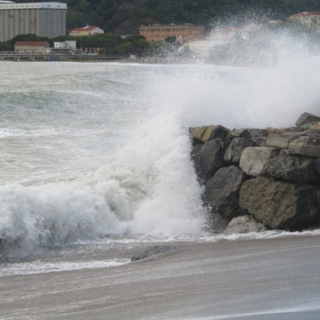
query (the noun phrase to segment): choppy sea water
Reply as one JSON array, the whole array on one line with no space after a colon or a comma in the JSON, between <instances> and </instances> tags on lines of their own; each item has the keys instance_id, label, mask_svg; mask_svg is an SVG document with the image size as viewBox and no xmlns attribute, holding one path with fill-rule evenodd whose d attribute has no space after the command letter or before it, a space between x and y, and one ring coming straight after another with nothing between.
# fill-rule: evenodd
<instances>
[{"instance_id":1,"label":"choppy sea water","mask_svg":"<svg viewBox=\"0 0 320 320\"><path fill-rule=\"evenodd\" d=\"M281 127L293 125L302 112L318 113L320 102L318 86L320 58L306 57L297 61L284 61L276 66L266 68L228 67L201 64L191 65L159 65L95 63L30 63L2 62L0 68L1 79L0 94L0 220L1 258L6 261L1 274L25 274L76 269L114 266L128 263L128 260L113 260L106 257L106 261L73 263L71 256L97 248L141 242L196 241L216 241L221 236L214 236L206 231L206 212L201 203L202 187L198 184L190 156L191 148L187 133L189 127L214 124L221 124L231 129L247 127ZM29 257L56 257L62 254L64 259L55 258L48 261L34 259L28 262ZM248 237L279 236L278 232Z\"/></svg>"}]
</instances>

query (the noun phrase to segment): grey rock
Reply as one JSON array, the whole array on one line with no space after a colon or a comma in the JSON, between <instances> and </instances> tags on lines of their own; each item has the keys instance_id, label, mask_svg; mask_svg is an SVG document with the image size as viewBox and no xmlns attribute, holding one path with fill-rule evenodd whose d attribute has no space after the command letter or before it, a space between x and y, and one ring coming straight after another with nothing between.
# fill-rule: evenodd
<instances>
[{"instance_id":1,"label":"grey rock","mask_svg":"<svg viewBox=\"0 0 320 320\"><path fill-rule=\"evenodd\" d=\"M236 130L232 130L231 133L233 137L244 138L250 138L251 136L250 132L246 129L238 129Z\"/></svg>"},{"instance_id":2,"label":"grey rock","mask_svg":"<svg viewBox=\"0 0 320 320\"><path fill-rule=\"evenodd\" d=\"M237 234L243 234L253 232L262 232L267 230L267 229L263 224L259 222L251 216L247 215L243 215L245 216L240 216L233 219L232 219L223 233L226 235Z\"/></svg>"},{"instance_id":3,"label":"grey rock","mask_svg":"<svg viewBox=\"0 0 320 320\"><path fill-rule=\"evenodd\" d=\"M211 212L211 214L208 214L206 224L206 228L208 232L219 233L223 233L227 226L230 221L230 220L216 212Z\"/></svg>"},{"instance_id":4,"label":"grey rock","mask_svg":"<svg viewBox=\"0 0 320 320\"><path fill-rule=\"evenodd\" d=\"M317 124L308 130L304 132L289 132L277 134L273 134L268 137L266 144L267 147L271 147L279 149L287 149L289 154L305 156L316 157L320 157L320 131Z\"/></svg>"},{"instance_id":5,"label":"grey rock","mask_svg":"<svg viewBox=\"0 0 320 320\"><path fill-rule=\"evenodd\" d=\"M320 159L319 157L316 161L315 166L316 169L319 174L320 172Z\"/></svg>"},{"instance_id":6,"label":"grey rock","mask_svg":"<svg viewBox=\"0 0 320 320\"><path fill-rule=\"evenodd\" d=\"M261 147L266 147L266 145L267 137L253 137L252 139L255 143Z\"/></svg>"},{"instance_id":7,"label":"grey rock","mask_svg":"<svg viewBox=\"0 0 320 320\"><path fill-rule=\"evenodd\" d=\"M286 133L273 134L268 137L266 142L266 146L268 147L281 149L285 149L289 148L289 146L290 142L294 140L300 136L302 134L298 132L284 132Z\"/></svg>"},{"instance_id":8,"label":"grey rock","mask_svg":"<svg viewBox=\"0 0 320 320\"><path fill-rule=\"evenodd\" d=\"M293 230L311 226L319 223L320 215L319 205L317 200L319 189L313 186L309 185L293 184L273 181L266 178L259 177L259 178L249 180L244 182L240 191L240 206L245 209L257 219L267 226L273 229L288 229Z\"/></svg>"},{"instance_id":9,"label":"grey rock","mask_svg":"<svg viewBox=\"0 0 320 320\"><path fill-rule=\"evenodd\" d=\"M267 176L268 174L267 170L270 159L279 154L278 150L272 148L254 147L249 147L244 149L240 159L240 167L247 175L256 177L261 176Z\"/></svg>"},{"instance_id":10,"label":"grey rock","mask_svg":"<svg viewBox=\"0 0 320 320\"><path fill-rule=\"evenodd\" d=\"M316 160L313 158L288 155L280 154L269 159L267 166L267 171L268 175L274 178L283 180L291 182L304 183L311 183L320 182L320 174L316 170Z\"/></svg>"},{"instance_id":11,"label":"grey rock","mask_svg":"<svg viewBox=\"0 0 320 320\"><path fill-rule=\"evenodd\" d=\"M150 258L152 258L174 251L175 248L171 246L160 246L156 245L149 248L141 253L134 255L131 259L131 261L135 261L144 260Z\"/></svg>"},{"instance_id":12,"label":"grey rock","mask_svg":"<svg viewBox=\"0 0 320 320\"><path fill-rule=\"evenodd\" d=\"M248 147L258 146L258 144L250 138L234 138L230 144L224 155L224 161L231 163L239 163L241 155L244 149Z\"/></svg>"},{"instance_id":13,"label":"grey rock","mask_svg":"<svg viewBox=\"0 0 320 320\"><path fill-rule=\"evenodd\" d=\"M247 130L250 132L252 138L253 137L266 137L270 134L269 133L268 131L264 129L251 128Z\"/></svg>"},{"instance_id":14,"label":"grey rock","mask_svg":"<svg viewBox=\"0 0 320 320\"><path fill-rule=\"evenodd\" d=\"M308 128L308 132L309 132L315 135L319 135L320 133L320 122L312 125L311 125L309 129Z\"/></svg>"},{"instance_id":15,"label":"grey rock","mask_svg":"<svg viewBox=\"0 0 320 320\"><path fill-rule=\"evenodd\" d=\"M245 181L246 177L242 170L235 166L228 166L230 167L221 168L211 179L207 181L205 188L205 200L209 208L211 208L213 212L218 213L228 219L230 219L240 214L241 210L239 206L239 191L243 182Z\"/></svg>"},{"instance_id":16,"label":"grey rock","mask_svg":"<svg viewBox=\"0 0 320 320\"><path fill-rule=\"evenodd\" d=\"M213 139L219 138L224 139L228 139L232 136L230 130L220 125L214 126L216 125L211 125L213 126L204 126L190 129L190 135L191 139L195 142L198 142L205 143Z\"/></svg>"},{"instance_id":17,"label":"grey rock","mask_svg":"<svg viewBox=\"0 0 320 320\"><path fill-rule=\"evenodd\" d=\"M307 113L306 112L302 114L296 122L296 126L299 127L300 127L307 124L320 122L320 117L309 113Z\"/></svg>"},{"instance_id":18,"label":"grey rock","mask_svg":"<svg viewBox=\"0 0 320 320\"><path fill-rule=\"evenodd\" d=\"M303 135L302 135L297 138L293 140L289 143L289 147L288 150L290 154L297 155L303 155L313 157L320 157L320 136L308 135L309 136Z\"/></svg>"},{"instance_id":19,"label":"grey rock","mask_svg":"<svg viewBox=\"0 0 320 320\"><path fill-rule=\"evenodd\" d=\"M202 145L196 145L193 150L191 155L194 162L195 168L197 172L198 176L202 181L206 181L214 175L223 165L223 157L226 150L229 145L229 141L221 139L213 139Z\"/></svg>"},{"instance_id":20,"label":"grey rock","mask_svg":"<svg viewBox=\"0 0 320 320\"><path fill-rule=\"evenodd\" d=\"M302 125L303 126L299 126L298 129L297 127L295 131L305 132L306 131L310 130L314 124L315 123L309 123Z\"/></svg>"},{"instance_id":21,"label":"grey rock","mask_svg":"<svg viewBox=\"0 0 320 320\"><path fill-rule=\"evenodd\" d=\"M249 138L256 137L264 137L266 138L269 134L269 132L268 131L264 129L252 128L242 128L244 129L240 129L232 130L231 133L233 137Z\"/></svg>"}]
</instances>

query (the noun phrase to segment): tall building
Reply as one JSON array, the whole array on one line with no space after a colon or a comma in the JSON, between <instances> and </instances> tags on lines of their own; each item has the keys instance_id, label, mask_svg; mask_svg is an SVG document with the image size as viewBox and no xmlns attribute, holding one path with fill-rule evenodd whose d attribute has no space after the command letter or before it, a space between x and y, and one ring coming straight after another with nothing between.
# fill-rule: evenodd
<instances>
[{"instance_id":1,"label":"tall building","mask_svg":"<svg viewBox=\"0 0 320 320\"><path fill-rule=\"evenodd\" d=\"M204 30L204 26L200 25L194 25L190 24L178 25L173 24L169 25L160 25L142 26L139 28L140 34L144 36L148 42L164 41L167 37L172 36L176 37L181 43L185 43L196 40L200 39L203 35Z\"/></svg>"},{"instance_id":2,"label":"tall building","mask_svg":"<svg viewBox=\"0 0 320 320\"><path fill-rule=\"evenodd\" d=\"M62 3L54 2L30 3L14 3L10 1L0 1L0 42L9 40L19 34L35 34L38 36L42 36L51 38L62 35L66 35L66 13L67 5Z\"/></svg>"}]
</instances>

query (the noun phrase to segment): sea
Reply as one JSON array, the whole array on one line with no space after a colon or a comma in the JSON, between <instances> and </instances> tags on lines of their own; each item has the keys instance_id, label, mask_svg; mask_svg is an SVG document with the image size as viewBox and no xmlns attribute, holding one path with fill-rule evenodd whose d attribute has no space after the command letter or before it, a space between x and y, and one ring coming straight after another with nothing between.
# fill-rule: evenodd
<instances>
[{"instance_id":1,"label":"sea","mask_svg":"<svg viewBox=\"0 0 320 320\"><path fill-rule=\"evenodd\" d=\"M241 241L245 239L263 239L293 236L283 231L270 231L260 234L223 236L217 232L218 226L208 226L208 213L201 200L203 188L199 183L190 157L191 145L188 134L188 128L205 125L220 124L230 129L247 128L286 127L293 126L302 112L319 114L320 108L319 82L320 56L288 56L271 66L222 66L197 62L185 64L102 63L52 62L0 62L0 277L23 276L105 268L120 268L131 263L130 257L120 258L111 252L140 245L187 243L213 243L221 241ZM303 234L320 235L319 230L314 230ZM294 233L298 238L302 233Z\"/></svg>"}]
</instances>

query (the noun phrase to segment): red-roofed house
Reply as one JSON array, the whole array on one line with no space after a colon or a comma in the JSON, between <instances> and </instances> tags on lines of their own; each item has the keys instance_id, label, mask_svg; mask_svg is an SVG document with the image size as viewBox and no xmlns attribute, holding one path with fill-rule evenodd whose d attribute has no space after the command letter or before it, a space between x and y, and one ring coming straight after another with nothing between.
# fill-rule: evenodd
<instances>
[{"instance_id":1,"label":"red-roofed house","mask_svg":"<svg viewBox=\"0 0 320 320\"><path fill-rule=\"evenodd\" d=\"M14 52L25 53L43 54L47 53L47 49L50 47L48 42L44 41L17 41L14 46Z\"/></svg>"},{"instance_id":2,"label":"red-roofed house","mask_svg":"<svg viewBox=\"0 0 320 320\"><path fill-rule=\"evenodd\" d=\"M303 13L298 13L290 16L290 20L299 22L313 29L317 32L320 32L320 12L301 12Z\"/></svg>"},{"instance_id":3,"label":"red-roofed house","mask_svg":"<svg viewBox=\"0 0 320 320\"><path fill-rule=\"evenodd\" d=\"M100 34L103 34L104 32L103 30L96 26L85 26L87 27L73 29L70 33L71 36L88 36Z\"/></svg>"}]
</instances>

